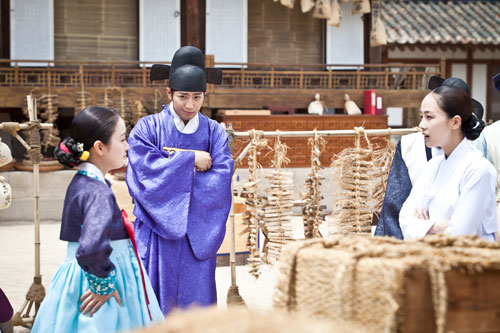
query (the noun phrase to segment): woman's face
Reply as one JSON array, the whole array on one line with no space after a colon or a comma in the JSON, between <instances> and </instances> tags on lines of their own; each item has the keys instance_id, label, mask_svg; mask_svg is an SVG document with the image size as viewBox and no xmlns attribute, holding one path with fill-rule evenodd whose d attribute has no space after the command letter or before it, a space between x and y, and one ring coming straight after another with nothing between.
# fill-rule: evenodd
<instances>
[{"instance_id":1,"label":"woman's face","mask_svg":"<svg viewBox=\"0 0 500 333\"><path fill-rule=\"evenodd\" d=\"M119 168L123 166L125 161L127 158L127 152L129 147L128 143L126 139L126 127L123 119L119 118L109 142L105 147L106 151L104 156L108 169L111 170Z\"/></svg>"},{"instance_id":2,"label":"woman's face","mask_svg":"<svg viewBox=\"0 0 500 333\"><path fill-rule=\"evenodd\" d=\"M450 140L450 136L452 132L452 128L453 118L449 118L447 113L438 106L436 95L432 93L430 93L422 100L420 113L421 119L419 127L422 131L426 145L429 147L445 147Z\"/></svg>"}]
</instances>

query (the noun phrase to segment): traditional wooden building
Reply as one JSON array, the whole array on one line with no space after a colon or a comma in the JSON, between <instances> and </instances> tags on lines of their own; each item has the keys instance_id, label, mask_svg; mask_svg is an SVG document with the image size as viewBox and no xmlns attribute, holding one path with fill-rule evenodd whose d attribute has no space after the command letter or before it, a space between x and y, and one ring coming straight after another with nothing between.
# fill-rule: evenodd
<instances>
[{"instance_id":1,"label":"traditional wooden building","mask_svg":"<svg viewBox=\"0 0 500 333\"><path fill-rule=\"evenodd\" d=\"M382 63L432 64L444 60L446 65L442 74L446 77L453 76L462 78L469 84L473 98L481 102L485 109L485 120L500 120L500 94L495 92L491 79L495 74L500 73L500 1L494 1L454 0L456 1L382 0L381 16L386 29L388 45L383 48Z\"/></svg>"},{"instance_id":2,"label":"traditional wooden building","mask_svg":"<svg viewBox=\"0 0 500 333\"><path fill-rule=\"evenodd\" d=\"M405 1L371 0L372 12L367 14L352 14L354 3L339 1L343 13L340 27L329 26L324 19L313 18L313 11L303 13L297 0L293 9L271 0L97 0L83 1L61 0L0 0L0 114L0 121L21 119L25 96L30 93L50 99L59 116L57 124L63 133L75 111L91 104L104 104L120 112L133 125L142 115L158 111L166 101L165 82L149 82L149 66L153 63L170 61L175 50L182 45L195 45L207 53L207 65L224 68L223 85L208 89L203 111L213 117L219 110L236 109L256 109L285 110L289 113L305 113L308 105L318 92L331 113L343 113L345 93L363 109L363 91L373 88L383 99L384 107L399 107L402 120L398 125L416 125L406 110L416 110L426 92L426 83L430 75L458 75L467 79L476 98L486 102L488 119L496 117L492 110L496 99L486 89L490 74L496 70L498 55L498 29L490 28L498 19L500 4L492 1L444 2L437 0L423 1L411 0ZM374 20L380 16L386 26L388 46L370 47L370 34ZM453 15L460 15L460 29L452 30ZM425 22L427 11L433 22ZM481 4L478 10L468 2Z\"/></svg>"},{"instance_id":3,"label":"traditional wooden building","mask_svg":"<svg viewBox=\"0 0 500 333\"><path fill-rule=\"evenodd\" d=\"M177 48L182 45L196 45L207 53L217 66L226 69L223 85L209 90L206 107L210 109L259 109L271 106L284 106L303 111L318 91L329 108L342 109L345 92L362 107L362 93L364 89L379 89L386 105L416 105L422 96L421 88L427 76L418 69L423 65L410 66L411 73L403 84L395 85L401 74L392 74L397 69L400 73L407 68L396 65L371 65L369 38L370 15L351 15L352 2L342 3L344 13L341 27L328 26L324 20L314 18L311 13L302 13L297 4L292 10L270 0L236 0L232 1L212 0L113 0L93 1L47 0L1 0L1 35L3 66L0 72L0 106L4 108L22 107L24 96L34 88L57 94L59 108L79 108L77 92L89 92L91 104L106 99L104 89L119 91L133 104L143 97L148 102L163 94L164 82L152 84L148 81L148 65L154 62L169 61ZM440 62L425 65L438 75L441 71Z\"/></svg>"}]
</instances>

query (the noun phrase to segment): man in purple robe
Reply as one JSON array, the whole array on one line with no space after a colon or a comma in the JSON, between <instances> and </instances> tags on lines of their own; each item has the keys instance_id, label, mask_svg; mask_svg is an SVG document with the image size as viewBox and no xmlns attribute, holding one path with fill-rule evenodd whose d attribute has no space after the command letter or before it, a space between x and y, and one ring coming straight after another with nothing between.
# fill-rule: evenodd
<instances>
[{"instance_id":1,"label":"man in purple robe","mask_svg":"<svg viewBox=\"0 0 500 333\"><path fill-rule=\"evenodd\" d=\"M233 163L228 146L228 136L221 125L199 113L205 94L207 82L220 84L222 76L221 70L205 68L203 53L195 47L185 46L176 51L171 66L154 65L151 72L151 79L169 79L167 93L172 102L159 113L142 118L129 135L129 164L126 178L130 194L135 202L135 236L139 252L164 314L168 314L175 307L184 308L193 304L207 306L216 303L215 269L216 265L216 253L224 238L225 226L231 203L231 183Z\"/></svg>"}]
</instances>

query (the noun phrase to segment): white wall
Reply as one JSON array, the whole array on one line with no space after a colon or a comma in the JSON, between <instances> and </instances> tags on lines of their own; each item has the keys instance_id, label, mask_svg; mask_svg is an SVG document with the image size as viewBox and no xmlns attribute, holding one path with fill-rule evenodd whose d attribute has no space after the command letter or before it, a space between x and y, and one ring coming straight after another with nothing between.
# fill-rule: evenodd
<instances>
[{"instance_id":1,"label":"white wall","mask_svg":"<svg viewBox=\"0 0 500 333\"><path fill-rule=\"evenodd\" d=\"M10 0L10 58L17 60L54 60L54 11L53 0ZM46 66L48 63L19 63L19 66Z\"/></svg>"},{"instance_id":2,"label":"white wall","mask_svg":"<svg viewBox=\"0 0 500 333\"><path fill-rule=\"evenodd\" d=\"M348 2L346 3L340 3L342 14L342 20L339 28L338 27L327 25L326 56L326 60L327 64L364 64L364 27L361 15L351 15L353 2Z\"/></svg>"},{"instance_id":3,"label":"white wall","mask_svg":"<svg viewBox=\"0 0 500 333\"><path fill-rule=\"evenodd\" d=\"M175 52L181 45L181 31L180 0L139 0L139 60L155 62L158 61L171 61Z\"/></svg>"},{"instance_id":4,"label":"white wall","mask_svg":"<svg viewBox=\"0 0 500 333\"><path fill-rule=\"evenodd\" d=\"M483 120L486 120L487 108L487 84L490 82L487 77L487 64L473 64L472 88L472 92L471 90L472 97L482 104L484 109L484 113Z\"/></svg>"},{"instance_id":5,"label":"white wall","mask_svg":"<svg viewBox=\"0 0 500 333\"><path fill-rule=\"evenodd\" d=\"M248 42L248 5L247 0L206 0L206 54L214 55L215 62L247 62L248 54L247 48Z\"/></svg>"},{"instance_id":6,"label":"white wall","mask_svg":"<svg viewBox=\"0 0 500 333\"><path fill-rule=\"evenodd\" d=\"M467 68L466 64L454 63L451 67L451 73L450 77L457 77L467 82Z\"/></svg>"}]
</instances>

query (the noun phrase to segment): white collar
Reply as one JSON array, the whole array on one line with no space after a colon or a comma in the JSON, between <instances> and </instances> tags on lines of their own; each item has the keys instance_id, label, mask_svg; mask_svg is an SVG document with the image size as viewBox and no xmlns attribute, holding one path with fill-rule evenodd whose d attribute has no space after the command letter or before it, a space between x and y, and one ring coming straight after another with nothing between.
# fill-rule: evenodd
<instances>
[{"instance_id":1,"label":"white collar","mask_svg":"<svg viewBox=\"0 0 500 333\"><path fill-rule=\"evenodd\" d=\"M89 162L83 162L85 163L81 163L78 167L78 170L84 171L84 172L88 173L88 175L92 177L96 177L99 181L106 183L105 179L101 171L98 167L93 164Z\"/></svg>"},{"instance_id":2,"label":"white collar","mask_svg":"<svg viewBox=\"0 0 500 333\"><path fill-rule=\"evenodd\" d=\"M197 131L197 130L199 126L199 115L197 112L196 114L193 118L189 120L187 124L184 124L183 120L181 120L177 113L175 111L173 106L173 102L169 103L169 108L171 112L174 122L175 125L179 132L186 134L191 134Z\"/></svg>"}]
</instances>

